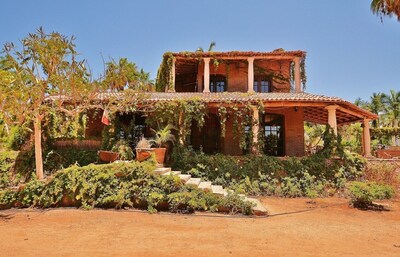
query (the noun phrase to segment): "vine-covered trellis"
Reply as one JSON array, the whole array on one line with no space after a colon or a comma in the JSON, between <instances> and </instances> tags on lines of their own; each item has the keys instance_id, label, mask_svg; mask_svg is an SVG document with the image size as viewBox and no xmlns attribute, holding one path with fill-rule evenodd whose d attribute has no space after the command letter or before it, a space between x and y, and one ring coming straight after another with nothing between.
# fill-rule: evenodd
<instances>
[{"instance_id":1,"label":"vine-covered trellis","mask_svg":"<svg viewBox=\"0 0 400 257\"><path fill-rule=\"evenodd\" d=\"M177 142L186 145L188 136L191 134L192 124L196 123L199 129L203 129L205 124L206 116L211 112L209 108L215 108L220 123L221 133L221 137L225 137L228 122L232 123L233 137L237 140L241 149L246 150L256 147L261 150L263 139L261 131L259 134L257 147L253 145L253 126L260 121L253 119L253 112L255 107L259 113L264 113L264 107L262 101L257 102L233 101L226 101L215 104L209 107L205 100L198 97L194 97L183 99L166 100L160 99L157 100L149 99L149 94L143 94L127 91L118 97L110 99L104 108L109 110L111 119L114 120L107 130L108 134L103 136L103 140L110 142L110 137L117 136L115 132L118 125L115 121L118 115L125 113L141 113L146 115L146 124L152 128L157 129L161 129L169 124L176 128Z\"/></svg>"}]
</instances>

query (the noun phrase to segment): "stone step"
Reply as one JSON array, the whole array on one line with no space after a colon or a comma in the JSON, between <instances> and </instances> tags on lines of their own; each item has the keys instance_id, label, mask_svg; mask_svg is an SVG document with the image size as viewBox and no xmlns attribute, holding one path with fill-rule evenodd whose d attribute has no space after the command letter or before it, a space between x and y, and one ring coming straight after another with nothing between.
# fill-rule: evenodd
<instances>
[{"instance_id":1,"label":"stone step","mask_svg":"<svg viewBox=\"0 0 400 257\"><path fill-rule=\"evenodd\" d=\"M199 189L204 190L211 191L212 182L206 181L202 181L198 186Z\"/></svg>"},{"instance_id":2,"label":"stone step","mask_svg":"<svg viewBox=\"0 0 400 257\"><path fill-rule=\"evenodd\" d=\"M258 199L245 197L245 200L251 202L255 204L254 208L253 206L253 211L254 215L260 216L264 216L268 215L268 213L266 209Z\"/></svg>"},{"instance_id":3,"label":"stone step","mask_svg":"<svg viewBox=\"0 0 400 257\"><path fill-rule=\"evenodd\" d=\"M186 183L191 177L191 175L185 174L182 174L178 175L181 179L183 181Z\"/></svg>"},{"instance_id":4,"label":"stone step","mask_svg":"<svg viewBox=\"0 0 400 257\"><path fill-rule=\"evenodd\" d=\"M198 186L201 182L201 178L191 178L184 184L189 185L193 185Z\"/></svg>"},{"instance_id":5,"label":"stone step","mask_svg":"<svg viewBox=\"0 0 400 257\"><path fill-rule=\"evenodd\" d=\"M211 188L212 193L221 195L225 196L229 194L228 193L225 189L224 190L222 186L218 185L212 185Z\"/></svg>"},{"instance_id":6,"label":"stone step","mask_svg":"<svg viewBox=\"0 0 400 257\"><path fill-rule=\"evenodd\" d=\"M168 167L165 167L161 168L157 168L153 171L157 174L163 174L167 172L170 172L171 170L171 168L170 167L166 168Z\"/></svg>"},{"instance_id":7,"label":"stone step","mask_svg":"<svg viewBox=\"0 0 400 257\"><path fill-rule=\"evenodd\" d=\"M177 176L181 174L181 171L169 171L163 174L160 175L164 176L175 175Z\"/></svg>"}]
</instances>

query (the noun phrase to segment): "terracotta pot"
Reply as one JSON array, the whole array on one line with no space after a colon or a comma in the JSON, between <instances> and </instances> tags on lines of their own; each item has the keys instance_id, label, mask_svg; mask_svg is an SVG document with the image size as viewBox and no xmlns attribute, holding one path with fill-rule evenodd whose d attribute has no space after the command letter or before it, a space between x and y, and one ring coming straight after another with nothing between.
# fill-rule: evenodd
<instances>
[{"instance_id":1,"label":"terracotta pot","mask_svg":"<svg viewBox=\"0 0 400 257\"><path fill-rule=\"evenodd\" d=\"M153 153L155 149L151 148L136 148L136 160L140 162L145 160L149 158L150 158L151 154Z\"/></svg>"},{"instance_id":2,"label":"terracotta pot","mask_svg":"<svg viewBox=\"0 0 400 257\"><path fill-rule=\"evenodd\" d=\"M166 150L166 148L154 148L155 156L156 154L156 159L159 164L163 164L165 160Z\"/></svg>"},{"instance_id":3,"label":"terracotta pot","mask_svg":"<svg viewBox=\"0 0 400 257\"><path fill-rule=\"evenodd\" d=\"M110 163L115 161L118 160L119 154L117 152L107 151L100 151L98 152L99 156L99 159L104 162L108 162Z\"/></svg>"}]
</instances>

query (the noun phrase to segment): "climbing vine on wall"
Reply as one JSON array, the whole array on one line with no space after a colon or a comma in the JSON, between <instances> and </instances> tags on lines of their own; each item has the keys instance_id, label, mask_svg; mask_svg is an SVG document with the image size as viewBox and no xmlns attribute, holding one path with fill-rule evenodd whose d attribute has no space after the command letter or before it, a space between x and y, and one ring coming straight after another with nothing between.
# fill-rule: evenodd
<instances>
[{"instance_id":1,"label":"climbing vine on wall","mask_svg":"<svg viewBox=\"0 0 400 257\"><path fill-rule=\"evenodd\" d=\"M43 133L45 133L45 137L49 139L67 139L84 138L88 118L87 113L83 112L78 115L74 116L68 116L61 112L56 112L58 113L51 112L44 122L44 126Z\"/></svg>"},{"instance_id":2,"label":"climbing vine on wall","mask_svg":"<svg viewBox=\"0 0 400 257\"><path fill-rule=\"evenodd\" d=\"M221 130L221 137L225 137L226 131L226 126L228 119L232 119L233 129L233 137L239 141L239 147L243 150L250 150L251 148L255 148L261 151L263 147L264 138L260 130L258 134L258 144L253 146L253 125L260 122L260 120L254 120L253 113L253 108L256 107L259 113L262 114L264 113L264 106L261 100L255 105L251 103L239 103L227 102L224 104L220 104L217 108L217 116L218 114Z\"/></svg>"},{"instance_id":3,"label":"climbing vine on wall","mask_svg":"<svg viewBox=\"0 0 400 257\"><path fill-rule=\"evenodd\" d=\"M201 128L203 127L205 120L204 118L206 114L206 106L204 102L199 99L192 98L194 99L183 100L169 101L161 101L154 104L152 108L151 112L146 120L147 124L155 128L161 128L169 124L175 127L178 131L179 141L185 143L186 139L191 133L191 126L193 121L196 122L198 127Z\"/></svg>"},{"instance_id":4,"label":"climbing vine on wall","mask_svg":"<svg viewBox=\"0 0 400 257\"><path fill-rule=\"evenodd\" d=\"M174 58L172 53L170 52L166 52L163 57L163 59L162 63L161 63L157 73L156 84L156 90L157 92L174 91L173 78L172 79L173 74L172 72L173 60Z\"/></svg>"},{"instance_id":5,"label":"climbing vine on wall","mask_svg":"<svg viewBox=\"0 0 400 257\"><path fill-rule=\"evenodd\" d=\"M302 59L301 57L300 66L300 74L301 82L303 86L303 90L307 89L306 88L307 78L305 66L306 57L304 55ZM295 71L294 66L294 62L291 62L290 67L290 80L293 85L294 83Z\"/></svg>"}]
</instances>

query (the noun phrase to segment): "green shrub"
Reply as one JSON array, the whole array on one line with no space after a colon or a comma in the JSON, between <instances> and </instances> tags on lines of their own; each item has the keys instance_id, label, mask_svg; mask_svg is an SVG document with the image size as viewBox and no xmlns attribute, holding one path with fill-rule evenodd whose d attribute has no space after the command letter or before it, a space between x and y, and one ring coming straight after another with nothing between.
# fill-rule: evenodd
<instances>
[{"instance_id":1,"label":"green shrub","mask_svg":"<svg viewBox=\"0 0 400 257\"><path fill-rule=\"evenodd\" d=\"M237 194L228 193L227 197L222 198L221 201L220 205L225 208L229 209L231 214L242 213L246 215L248 215L252 214L252 208L254 205L252 202L246 201L240 196Z\"/></svg>"},{"instance_id":2,"label":"green shrub","mask_svg":"<svg viewBox=\"0 0 400 257\"><path fill-rule=\"evenodd\" d=\"M361 182L355 181L351 182L348 188L350 194L351 200L352 205L356 207L363 208L367 208L372 206L373 201L378 200L389 199L393 197L395 192L393 188L388 185L382 184L378 184L374 182Z\"/></svg>"},{"instance_id":3,"label":"green shrub","mask_svg":"<svg viewBox=\"0 0 400 257\"><path fill-rule=\"evenodd\" d=\"M45 158L44 159L44 168L47 174L50 174L58 170L69 167L69 166L74 165L85 166L97 162L98 156L97 151L93 150L87 150L70 149L66 150L51 150L44 153Z\"/></svg>"},{"instance_id":4,"label":"green shrub","mask_svg":"<svg viewBox=\"0 0 400 257\"><path fill-rule=\"evenodd\" d=\"M38 205L40 200L41 194L45 185L43 181L40 181L36 179L33 179L27 183L22 188L18 193L18 195L17 199L19 202L20 206L17 207L25 207L34 206Z\"/></svg>"},{"instance_id":5,"label":"green shrub","mask_svg":"<svg viewBox=\"0 0 400 257\"><path fill-rule=\"evenodd\" d=\"M168 201L171 211L176 212L178 211L183 212L192 212L195 210L200 210L205 211L209 210L213 212L217 210L219 205L221 201L221 197L218 196L210 192L204 191L192 186L183 186L179 191L172 193L168 195Z\"/></svg>"},{"instance_id":6,"label":"green shrub","mask_svg":"<svg viewBox=\"0 0 400 257\"><path fill-rule=\"evenodd\" d=\"M7 146L9 149L16 150L20 150L21 148L26 142L28 140L29 134L27 129L19 126L15 126L10 130L10 134L8 135Z\"/></svg>"},{"instance_id":7,"label":"green shrub","mask_svg":"<svg viewBox=\"0 0 400 257\"><path fill-rule=\"evenodd\" d=\"M45 182L34 179L24 185L16 192L8 190L0 191L0 204L2 208L35 206L40 207L73 206L89 209L96 207L106 208L137 207L145 208L150 212L154 212L164 204L167 203L172 211L179 211L207 210L216 211L219 206L225 206L231 212L242 211L249 214L246 203L237 201L236 205L223 202L224 197L219 197L209 192L205 192L193 187L184 185L178 176L162 176L154 174L155 162L122 162L117 163L98 165L91 164L83 167L73 166L55 173Z\"/></svg>"},{"instance_id":8,"label":"green shrub","mask_svg":"<svg viewBox=\"0 0 400 257\"><path fill-rule=\"evenodd\" d=\"M275 157L263 155L247 155L239 157L226 156L221 154L211 155L207 155L201 152L196 152L191 147L186 148L182 146L175 146L172 155L172 165L173 169L187 172L193 176L199 177L230 188L236 192L257 195L261 194L294 197L302 196L315 197L327 194L325 190L331 188L342 189L345 185L348 179L353 179L358 177L365 164L365 160L361 156L344 152L341 151L341 158L329 159L325 156L326 152L317 154L302 158L292 157L283 160Z\"/></svg>"},{"instance_id":9,"label":"green shrub","mask_svg":"<svg viewBox=\"0 0 400 257\"><path fill-rule=\"evenodd\" d=\"M0 189L1 189L5 188L14 184L14 180L18 180L18 177L13 176L12 170L13 170L18 153L19 152L13 151L1 151L0 154Z\"/></svg>"},{"instance_id":10,"label":"green shrub","mask_svg":"<svg viewBox=\"0 0 400 257\"><path fill-rule=\"evenodd\" d=\"M4 209L11 208L12 206L15 202L17 198L17 192L7 189L0 191L0 209Z\"/></svg>"}]
</instances>

